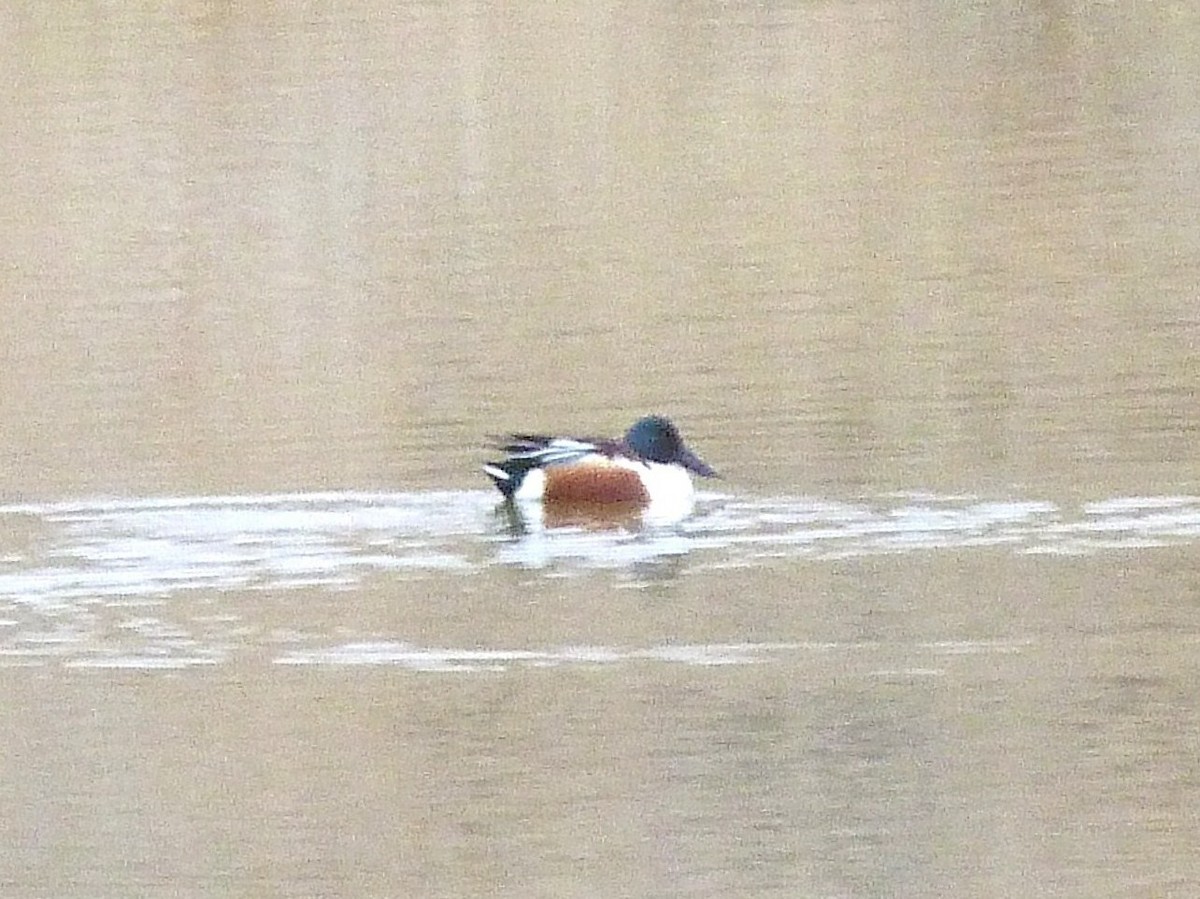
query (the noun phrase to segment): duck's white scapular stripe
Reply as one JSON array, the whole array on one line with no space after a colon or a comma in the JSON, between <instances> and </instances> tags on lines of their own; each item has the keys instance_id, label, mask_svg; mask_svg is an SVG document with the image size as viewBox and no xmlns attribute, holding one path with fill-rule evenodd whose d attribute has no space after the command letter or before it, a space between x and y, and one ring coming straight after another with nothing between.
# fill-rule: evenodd
<instances>
[{"instance_id":1,"label":"duck's white scapular stripe","mask_svg":"<svg viewBox=\"0 0 1200 899\"><path fill-rule=\"evenodd\" d=\"M580 461L597 452L595 445L585 442L567 438L559 438L552 441L544 447L540 447L524 452L512 454L511 458L520 459L536 459L541 465L552 465Z\"/></svg>"}]
</instances>

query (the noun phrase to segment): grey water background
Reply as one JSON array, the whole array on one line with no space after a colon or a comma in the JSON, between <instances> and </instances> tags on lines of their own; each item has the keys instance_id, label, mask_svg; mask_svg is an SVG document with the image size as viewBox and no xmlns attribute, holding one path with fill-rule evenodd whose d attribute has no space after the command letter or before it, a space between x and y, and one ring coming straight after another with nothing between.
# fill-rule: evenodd
<instances>
[{"instance_id":1,"label":"grey water background","mask_svg":"<svg viewBox=\"0 0 1200 899\"><path fill-rule=\"evenodd\" d=\"M16 3L3 11L0 250L0 893L5 895L688 896L1194 895L1199 842L1200 476L1196 460L1200 264L1200 19L1188 5L832 3L662 6L429 4L221 8L183 2L154 8ZM479 467L483 435L508 429L617 434L646 411L666 412L726 479L703 484L694 515L672 527L527 528L500 513Z\"/></svg>"}]
</instances>

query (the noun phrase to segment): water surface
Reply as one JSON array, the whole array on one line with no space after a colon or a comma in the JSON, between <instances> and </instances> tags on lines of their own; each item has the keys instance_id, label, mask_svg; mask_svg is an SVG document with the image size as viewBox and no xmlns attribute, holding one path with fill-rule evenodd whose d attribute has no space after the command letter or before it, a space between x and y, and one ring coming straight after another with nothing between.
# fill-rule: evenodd
<instances>
[{"instance_id":1,"label":"water surface","mask_svg":"<svg viewBox=\"0 0 1200 899\"><path fill-rule=\"evenodd\" d=\"M0 885L13 895L692 896L1192 895L1196 893L1200 490L1197 444L1200 24L1185 6L858 4L512 7L467 3L218 10L181 1L155 10L17 4L0 16L8 42L0 165L5 181L0 392ZM502 515L480 469L483 435L510 430L617 434L649 411L665 413L726 477L681 523L551 527Z\"/></svg>"}]
</instances>

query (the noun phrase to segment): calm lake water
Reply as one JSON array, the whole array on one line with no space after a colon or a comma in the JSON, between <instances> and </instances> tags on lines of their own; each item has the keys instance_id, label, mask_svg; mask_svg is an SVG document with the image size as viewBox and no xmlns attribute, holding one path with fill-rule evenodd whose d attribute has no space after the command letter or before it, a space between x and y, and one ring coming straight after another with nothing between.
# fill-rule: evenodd
<instances>
[{"instance_id":1,"label":"calm lake water","mask_svg":"<svg viewBox=\"0 0 1200 899\"><path fill-rule=\"evenodd\" d=\"M1200 893L1200 362L1200 15L1186 4L834 3L795 4L343 4L336 9L66 4L52 15L20 1L4 11L0 304L0 893L15 896L1191 896ZM558 527L505 516L480 466L485 434L513 430L615 435L648 411L667 413L725 480L703 483L694 514L681 522Z\"/></svg>"}]
</instances>

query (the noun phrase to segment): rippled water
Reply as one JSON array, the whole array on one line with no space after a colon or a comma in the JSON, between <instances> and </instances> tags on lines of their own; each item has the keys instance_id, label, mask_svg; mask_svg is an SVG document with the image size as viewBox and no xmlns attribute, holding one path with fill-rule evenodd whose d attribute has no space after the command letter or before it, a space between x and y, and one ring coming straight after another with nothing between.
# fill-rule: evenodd
<instances>
[{"instance_id":1,"label":"rippled water","mask_svg":"<svg viewBox=\"0 0 1200 899\"><path fill-rule=\"evenodd\" d=\"M851 560L884 554L956 552L992 547L1014 554L1089 554L1154 547L1190 547L1200 539L1200 497L1122 497L1066 509L1046 501L985 501L978 498L898 495L851 503L786 498L752 499L704 493L693 516L675 525L546 528L529 532L497 506L493 494L480 492L370 493L349 492L7 505L0 508L0 522L10 537L0 569L1 658L21 664L57 660L75 664L159 667L219 663L268 634L251 603L221 616L197 614L188 597L230 591L267 591L278 601L288 590L387 590L421 578L488 578L495 567L511 567L569 578L607 570L624 584L674 580L711 570L785 564L792 560ZM391 664L418 669L499 669L512 666L649 660L703 664L763 662L803 646L742 644L633 649L621 647L428 647L399 643L332 642L326 648L294 650L274 635L267 646L277 660L291 664Z\"/></svg>"}]
</instances>

